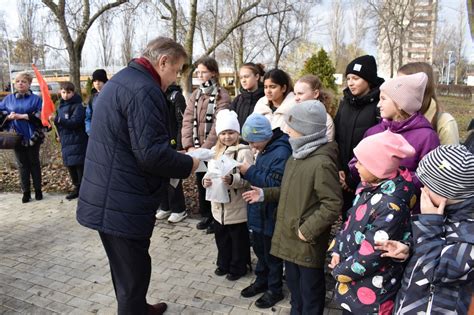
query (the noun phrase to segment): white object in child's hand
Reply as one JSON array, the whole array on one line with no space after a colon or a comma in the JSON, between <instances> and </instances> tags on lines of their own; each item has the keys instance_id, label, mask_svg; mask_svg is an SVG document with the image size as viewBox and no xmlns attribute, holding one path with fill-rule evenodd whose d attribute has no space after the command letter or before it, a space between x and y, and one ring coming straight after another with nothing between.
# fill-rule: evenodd
<instances>
[{"instance_id":1,"label":"white object in child's hand","mask_svg":"<svg viewBox=\"0 0 474 315\"><path fill-rule=\"evenodd\" d=\"M206 188L206 200L214 202L222 203L226 203L230 202L227 187L222 178L222 177L230 173L239 163L235 160L230 158L223 154L219 159L215 160L210 160L208 163L208 171L205 177L212 178L212 185Z\"/></svg>"}]
</instances>

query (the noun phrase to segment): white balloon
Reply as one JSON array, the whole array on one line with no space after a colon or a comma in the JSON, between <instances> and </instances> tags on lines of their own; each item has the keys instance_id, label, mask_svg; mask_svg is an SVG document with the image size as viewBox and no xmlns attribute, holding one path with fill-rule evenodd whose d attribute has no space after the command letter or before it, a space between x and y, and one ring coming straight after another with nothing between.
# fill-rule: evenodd
<instances>
[{"instance_id":1,"label":"white balloon","mask_svg":"<svg viewBox=\"0 0 474 315\"><path fill-rule=\"evenodd\" d=\"M378 288L382 288L383 281L383 277L381 276L374 276L372 279L372 283L374 287Z\"/></svg>"},{"instance_id":2,"label":"white balloon","mask_svg":"<svg viewBox=\"0 0 474 315\"><path fill-rule=\"evenodd\" d=\"M376 230L374 237L374 241L385 241L389 239L389 235L384 231L382 230L378 230L377 232Z\"/></svg>"},{"instance_id":3,"label":"white balloon","mask_svg":"<svg viewBox=\"0 0 474 315\"><path fill-rule=\"evenodd\" d=\"M341 303L341 307L342 307L348 311L351 312L351 308L345 303Z\"/></svg>"},{"instance_id":4,"label":"white balloon","mask_svg":"<svg viewBox=\"0 0 474 315\"><path fill-rule=\"evenodd\" d=\"M370 201L372 205L374 205L378 203L381 199L382 198L382 194L375 194L371 199Z\"/></svg>"}]
</instances>

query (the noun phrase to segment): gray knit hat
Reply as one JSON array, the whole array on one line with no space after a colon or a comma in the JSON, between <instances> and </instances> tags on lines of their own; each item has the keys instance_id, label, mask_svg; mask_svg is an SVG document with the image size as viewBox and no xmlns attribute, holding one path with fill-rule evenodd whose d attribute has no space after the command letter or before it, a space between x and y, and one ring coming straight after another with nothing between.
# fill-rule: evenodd
<instances>
[{"instance_id":1,"label":"gray knit hat","mask_svg":"<svg viewBox=\"0 0 474 315\"><path fill-rule=\"evenodd\" d=\"M322 132L326 133L326 126L327 114L326 110L324 106L320 101L316 100L308 100L298 104L293 105L285 117L285 121L287 125L296 131L304 135L311 135Z\"/></svg>"},{"instance_id":2,"label":"gray knit hat","mask_svg":"<svg viewBox=\"0 0 474 315\"><path fill-rule=\"evenodd\" d=\"M459 200L463 200L474 197L474 155L468 151L466 147L462 145L442 145L424 156L420 162L417 169L416 174L420 181L431 190L441 196L450 199Z\"/></svg>"}]
</instances>

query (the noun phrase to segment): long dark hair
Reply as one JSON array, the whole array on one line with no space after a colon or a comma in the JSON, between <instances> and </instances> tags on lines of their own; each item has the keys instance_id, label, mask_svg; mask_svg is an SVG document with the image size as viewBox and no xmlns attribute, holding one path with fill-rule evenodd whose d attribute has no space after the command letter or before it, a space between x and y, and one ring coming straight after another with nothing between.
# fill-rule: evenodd
<instances>
[{"instance_id":1,"label":"long dark hair","mask_svg":"<svg viewBox=\"0 0 474 315\"><path fill-rule=\"evenodd\" d=\"M290 77L285 71L278 69L273 69L265 73L264 77L264 81L268 79L269 79L273 82L281 86L286 86L286 90L283 96L285 98L289 93L293 91L293 87L292 82Z\"/></svg>"}]
</instances>

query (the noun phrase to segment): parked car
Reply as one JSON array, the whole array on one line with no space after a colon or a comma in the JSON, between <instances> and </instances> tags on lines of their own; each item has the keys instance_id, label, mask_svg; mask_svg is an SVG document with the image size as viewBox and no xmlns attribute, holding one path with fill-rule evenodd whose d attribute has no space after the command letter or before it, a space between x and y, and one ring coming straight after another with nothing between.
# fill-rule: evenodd
<instances>
[{"instance_id":1,"label":"parked car","mask_svg":"<svg viewBox=\"0 0 474 315\"><path fill-rule=\"evenodd\" d=\"M59 93L60 87L59 83L55 82L48 82L48 89L51 96L54 94ZM41 92L40 87L38 83L32 83L30 87L31 91L35 94L41 96Z\"/></svg>"}]
</instances>

